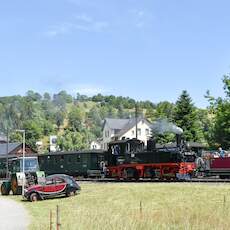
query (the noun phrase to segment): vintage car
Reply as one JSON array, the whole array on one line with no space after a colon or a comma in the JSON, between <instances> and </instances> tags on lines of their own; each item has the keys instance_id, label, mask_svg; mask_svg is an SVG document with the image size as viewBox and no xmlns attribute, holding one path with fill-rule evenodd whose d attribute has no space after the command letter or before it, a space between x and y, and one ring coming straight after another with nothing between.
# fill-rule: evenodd
<instances>
[{"instance_id":1,"label":"vintage car","mask_svg":"<svg viewBox=\"0 0 230 230\"><path fill-rule=\"evenodd\" d=\"M62 196L72 196L76 194L80 189L80 187L74 179L74 178L64 174L56 174L46 177L44 182L40 184L31 186L25 189L24 196L27 200L33 201L42 200L48 198L50 198Z\"/></svg>"}]
</instances>

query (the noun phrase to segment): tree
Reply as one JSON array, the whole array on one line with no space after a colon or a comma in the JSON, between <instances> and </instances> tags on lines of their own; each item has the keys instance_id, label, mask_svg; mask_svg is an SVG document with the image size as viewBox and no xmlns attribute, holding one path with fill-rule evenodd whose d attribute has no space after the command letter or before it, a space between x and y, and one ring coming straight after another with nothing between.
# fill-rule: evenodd
<instances>
[{"instance_id":1,"label":"tree","mask_svg":"<svg viewBox=\"0 0 230 230\"><path fill-rule=\"evenodd\" d=\"M216 145L220 145L224 148L230 148L230 97L230 77L229 75L225 75L223 79L224 89L226 96L226 98L220 98L220 97L212 101L215 101L211 103L212 109L212 110L214 114L214 126L212 130L212 134L210 140L211 141Z\"/></svg>"},{"instance_id":2,"label":"tree","mask_svg":"<svg viewBox=\"0 0 230 230\"><path fill-rule=\"evenodd\" d=\"M40 101L42 98L42 96L38 93L31 90L30 90L26 93L28 100L33 101Z\"/></svg>"},{"instance_id":3,"label":"tree","mask_svg":"<svg viewBox=\"0 0 230 230\"><path fill-rule=\"evenodd\" d=\"M78 107L73 107L71 111L69 112L68 117L68 122L70 129L71 129L75 131L81 131L83 127L85 117L85 113Z\"/></svg>"},{"instance_id":4,"label":"tree","mask_svg":"<svg viewBox=\"0 0 230 230\"><path fill-rule=\"evenodd\" d=\"M61 151L65 150L63 151L80 150L85 149L88 147L87 142L83 139L87 138L85 137L85 133L74 132L70 130L65 130L67 131L63 134L65 135L58 136L58 138L57 143Z\"/></svg>"},{"instance_id":5,"label":"tree","mask_svg":"<svg viewBox=\"0 0 230 230\"><path fill-rule=\"evenodd\" d=\"M214 132L214 138L217 144L222 146L224 148L230 148L230 104L229 100L222 100L224 101L220 101L217 107L216 115L215 119Z\"/></svg>"},{"instance_id":6,"label":"tree","mask_svg":"<svg viewBox=\"0 0 230 230\"><path fill-rule=\"evenodd\" d=\"M49 93L47 92L45 92L43 96L44 100L49 101L51 100L51 97Z\"/></svg>"},{"instance_id":7,"label":"tree","mask_svg":"<svg viewBox=\"0 0 230 230\"><path fill-rule=\"evenodd\" d=\"M179 98L176 103L174 117L174 121L177 125L178 126L184 130L184 131L183 135L186 141L201 141L203 138L203 136L200 124L199 125L196 109L193 104L192 101L191 97L189 95L186 90L184 90Z\"/></svg>"},{"instance_id":8,"label":"tree","mask_svg":"<svg viewBox=\"0 0 230 230\"><path fill-rule=\"evenodd\" d=\"M165 118L170 121L174 120L173 119L174 106L175 105L171 103L166 101L165 101L158 103L156 107L155 118L159 119L160 118Z\"/></svg>"},{"instance_id":9,"label":"tree","mask_svg":"<svg viewBox=\"0 0 230 230\"><path fill-rule=\"evenodd\" d=\"M24 127L22 128L26 130L26 143L31 146L31 147L36 148L36 142L41 138L42 134L42 127L40 125L39 121L35 120L28 120L24 122Z\"/></svg>"},{"instance_id":10,"label":"tree","mask_svg":"<svg viewBox=\"0 0 230 230\"><path fill-rule=\"evenodd\" d=\"M59 107L65 108L66 104L68 103L72 103L73 101L73 99L71 95L67 94L67 92L63 90L64 91L60 91L58 94L54 94L53 99L54 104Z\"/></svg>"}]
</instances>

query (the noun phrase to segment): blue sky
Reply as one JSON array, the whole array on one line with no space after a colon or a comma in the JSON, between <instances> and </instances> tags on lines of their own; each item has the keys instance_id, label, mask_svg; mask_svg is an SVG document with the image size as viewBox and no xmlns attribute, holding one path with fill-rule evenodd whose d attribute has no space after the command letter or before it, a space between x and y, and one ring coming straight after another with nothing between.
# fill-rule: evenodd
<instances>
[{"instance_id":1,"label":"blue sky","mask_svg":"<svg viewBox=\"0 0 230 230\"><path fill-rule=\"evenodd\" d=\"M140 100L149 100L156 102L166 100L175 102L183 89L187 89L196 105L200 107L205 107L207 103L203 96L208 88L214 96L222 96L223 92L221 79L224 74L229 73L230 61L230 16L229 12L230 2L226 0L194 0L190 1L184 0L56 0L41 0L37 1L25 0L9 0L1 2L0 9L0 96L19 94L23 95L30 89L43 93L47 91L53 93L63 89L74 95L78 92L91 95L97 93L127 96Z\"/></svg>"}]
</instances>

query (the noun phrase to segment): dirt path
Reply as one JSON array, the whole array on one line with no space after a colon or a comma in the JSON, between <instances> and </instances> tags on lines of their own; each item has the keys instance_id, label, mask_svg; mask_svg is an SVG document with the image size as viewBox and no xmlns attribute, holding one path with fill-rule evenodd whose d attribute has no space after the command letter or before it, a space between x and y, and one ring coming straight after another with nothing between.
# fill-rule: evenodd
<instances>
[{"instance_id":1,"label":"dirt path","mask_svg":"<svg viewBox=\"0 0 230 230\"><path fill-rule=\"evenodd\" d=\"M3 230L26 230L29 224L29 217L27 212L23 206L22 204L16 202L6 198L0 197L0 229Z\"/></svg>"}]
</instances>

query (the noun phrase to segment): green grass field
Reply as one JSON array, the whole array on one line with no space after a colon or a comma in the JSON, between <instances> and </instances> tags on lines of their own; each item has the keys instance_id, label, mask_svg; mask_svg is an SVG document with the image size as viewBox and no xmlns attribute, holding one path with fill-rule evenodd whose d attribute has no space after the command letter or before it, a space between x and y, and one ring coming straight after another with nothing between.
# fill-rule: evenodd
<instances>
[{"instance_id":1,"label":"green grass field","mask_svg":"<svg viewBox=\"0 0 230 230\"><path fill-rule=\"evenodd\" d=\"M114 230L132 230L136 229L140 230L153 229L200 229L215 229L219 230L224 229L230 229L230 185L209 184L171 183L113 183L103 184L85 183L81 185L82 189L81 194L71 198L55 199L37 202L33 203L29 202L22 202L29 211L31 215L31 221L30 230L42 230L49 229L49 216L50 210L55 214L57 203L60 207L61 223L61 229L79 230ZM20 200L21 196L14 199ZM55 223L55 216L53 220Z\"/></svg>"}]
</instances>

